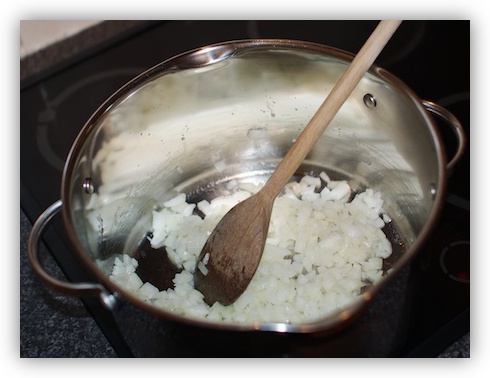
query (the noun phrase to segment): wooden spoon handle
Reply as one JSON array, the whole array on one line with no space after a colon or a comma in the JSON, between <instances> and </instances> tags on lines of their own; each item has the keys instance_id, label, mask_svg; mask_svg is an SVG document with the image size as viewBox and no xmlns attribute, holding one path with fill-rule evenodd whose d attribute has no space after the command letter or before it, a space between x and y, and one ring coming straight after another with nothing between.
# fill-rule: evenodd
<instances>
[{"instance_id":1,"label":"wooden spoon handle","mask_svg":"<svg viewBox=\"0 0 490 378\"><path fill-rule=\"evenodd\" d=\"M395 20L386 20L380 22L334 87L326 99L322 104L274 172L264 187L263 190L273 197L276 197L296 171L327 127L330 122L358 83L373 63L391 37L400 25L401 21Z\"/></svg>"}]
</instances>

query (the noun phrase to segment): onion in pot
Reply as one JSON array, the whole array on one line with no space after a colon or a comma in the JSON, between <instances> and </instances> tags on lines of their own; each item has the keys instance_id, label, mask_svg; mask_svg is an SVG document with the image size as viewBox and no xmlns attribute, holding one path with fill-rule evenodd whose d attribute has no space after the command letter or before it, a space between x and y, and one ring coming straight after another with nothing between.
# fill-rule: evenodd
<instances>
[{"instance_id":1,"label":"onion in pot","mask_svg":"<svg viewBox=\"0 0 490 378\"><path fill-rule=\"evenodd\" d=\"M236 302L227 307L217 303L210 307L203 301L203 295L193 288L193 274L196 268L206 272L205 262L196 267L197 258L211 230L230 208L259 189L237 183L229 187L233 194L218 197L210 201L202 200L197 205L186 202L185 194L181 194L163 203L161 209L153 212L153 228L150 241L153 248L164 247L173 263L183 269L174 276L174 288L160 291L149 283L144 283L136 274L137 260L127 255L116 258L110 278L144 301L182 315L217 322L232 322L236 323L265 322L303 323L313 321L345 306L361 294L365 286L376 282L383 277L383 260L390 256L392 251L391 244L382 229L390 219L384 212L381 193L369 189L355 195L351 201L352 191L347 182L331 180L324 171L317 177L307 175L287 185L283 194L276 199L263 257L256 273L248 288ZM205 216L199 217L193 213L196 207Z\"/></svg>"}]
</instances>

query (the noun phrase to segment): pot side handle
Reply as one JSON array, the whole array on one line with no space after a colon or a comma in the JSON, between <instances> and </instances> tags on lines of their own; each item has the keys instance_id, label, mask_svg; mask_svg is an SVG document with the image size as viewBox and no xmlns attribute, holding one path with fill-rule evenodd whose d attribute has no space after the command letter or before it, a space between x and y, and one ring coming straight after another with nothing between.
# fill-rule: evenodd
<instances>
[{"instance_id":1,"label":"pot side handle","mask_svg":"<svg viewBox=\"0 0 490 378\"><path fill-rule=\"evenodd\" d=\"M448 123L452 128L455 134L458 141L457 149L454 155L451 160L447 164L447 170L451 171L457 163L462 157L464 153L466 143L466 139L465 134L463 127L457 118L453 114L443 107L437 104L430 101L422 101L422 103L426 109L428 111L438 116Z\"/></svg>"},{"instance_id":2,"label":"pot side handle","mask_svg":"<svg viewBox=\"0 0 490 378\"><path fill-rule=\"evenodd\" d=\"M62 201L58 200L46 209L39 217L34 224L29 236L28 245L28 259L34 271L45 285L62 294L70 296L83 297L91 297L98 296L103 305L112 312L116 308L119 302L116 294L112 294L107 291L105 287L98 283L83 282L77 283L72 283L61 281L49 275L44 269L40 261L39 254L39 244L43 234L50 222L60 211L62 207Z\"/></svg>"}]
</instances>

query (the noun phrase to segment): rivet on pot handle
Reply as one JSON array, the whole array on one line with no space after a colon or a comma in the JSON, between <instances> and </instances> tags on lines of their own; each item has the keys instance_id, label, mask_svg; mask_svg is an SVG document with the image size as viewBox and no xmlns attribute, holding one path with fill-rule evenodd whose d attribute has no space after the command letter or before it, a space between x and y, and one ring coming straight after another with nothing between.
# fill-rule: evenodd
<instances>
[{"instance_id":1,"label":"rivet on pot handle","mask_svg":"<svg viewBox=\"0 0 490 378\"><path fill-rule=\"evenodd\" d=\"M45 210L39 217L34 224L29 236L28 245L28 255L29 261L34 271L45 284L52 289L62 294L79 297L89 297L98 296L104 306L111 311L117 308L118 302L116 296L108 292L105 287L98 283L90 283L86 282L72 283L61 281L49 275L43 268L39 258L39 246L43 233L51 220L59 213L62 207L62 201L58 200Z\"/></svg>"},{"instance_id":2,"label":"rivet on pot handle","mask_svg":"<svg viewBox=\"0 0 490 378\"><path fill-rule=\"evenodd\" d=\"M447 170L451 171L459 160L463 156L466 143L466 139L463 127L457 118L450 112L448 110L437 104L429 101L422 101L422 102L426 110L440 117L448 123L452 128L458 140L458 145L457 150L453 157L447 164Z\"/></svg>"}]
</instances>

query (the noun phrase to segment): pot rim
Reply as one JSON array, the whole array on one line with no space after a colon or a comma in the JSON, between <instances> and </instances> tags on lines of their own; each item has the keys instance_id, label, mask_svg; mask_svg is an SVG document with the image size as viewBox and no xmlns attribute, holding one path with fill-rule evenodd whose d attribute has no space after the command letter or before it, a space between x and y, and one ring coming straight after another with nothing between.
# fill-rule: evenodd
<instances>
[{"instance_id":1,"label":"pot rim","mask_svg":"<svg viewBox=\"0 0 490 378\"><path fill-rule=\"evenodd\" d=\"M81 149L90 138L100 121L117 105L148 81L175 71L206 66L237 56L251 49L265 48L294 50L314 52L344 60L348 64L354 58L353 54L337 48L312 42L288 39L244 39L217 43L198 48L179 54L153 66L129 81L110 96L90 117L81 130L71 148L64 166L61 185L62 211L63 220L70 241L82 263L109 289L131 303L154 316L161 319L194 326L229 331L269 331L281 333L331 333L342 329L363 314L380 291L410 263L428 239L441 213L446 189L446 155L440 135L433 121L422 104L422 100L401 80L384 69L374 64L367 72L390 83L395 88L408 96L422 115L433 138L438 158L439 181L433 201L434 205L423 228L413 244L398 261L392 272L375 285L371 286L347 307L336 311L318 320L301 324L259 322L242 324L212 322L178 315L145 302L120 287L109 279L88 256L77 237L71 217L70 194L70 183Z\"/></svg>"}]
</instances>

